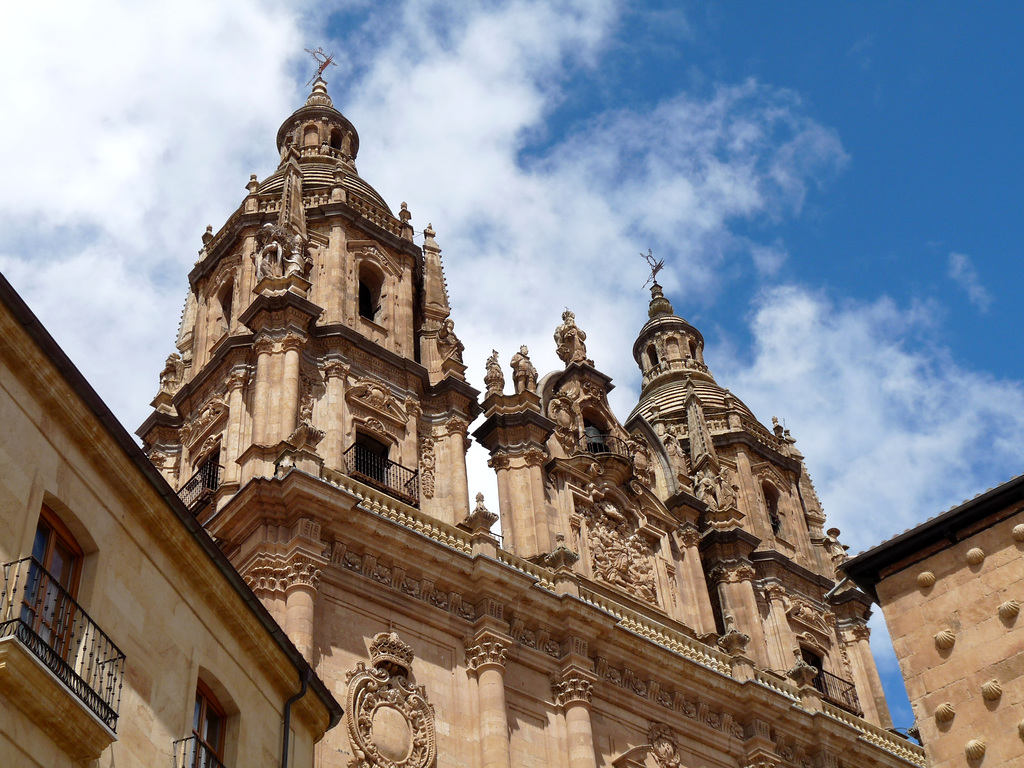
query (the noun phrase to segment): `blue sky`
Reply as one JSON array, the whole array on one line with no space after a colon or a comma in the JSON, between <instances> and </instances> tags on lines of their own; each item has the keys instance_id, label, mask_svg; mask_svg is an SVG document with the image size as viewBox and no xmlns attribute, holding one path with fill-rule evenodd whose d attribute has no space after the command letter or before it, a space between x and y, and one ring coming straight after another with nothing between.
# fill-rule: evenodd
<instances>
[{"instance_id":1,"label":"blue sky","mask_svg":"<svg viewBox=\"0 0 1024 768\"><path fill-rule=\"evenodd\" d=\"M444 256L456 323L476 385L492 347L505 362L525 342L541 372L557 365L551 334L565 305L575 310L597 365L616 380L613 405L625 417L638 395L638 372L628 353L646 311L644 251L667 260L662 282L677 311L704 331L710 369L766 423L777 414L798 440L832 523L856 552L1021 472L1024 455L1024 374L1020 361L1022 98L1024 15L1016 4L810 3L619 3L612 0L536 0L455 4L431 1L295 3L182 0L172 5L96 0L13 9L0 35L1 165L8 183L0 186L0 267L131 430L145 418L164 358L171 352L191 265L207 223L218 226L241 201L250 172L266 177L276 167L275 129L303 101L311 64L302 48L322 46L340 57L327 76L335 102L361 133L359 172L393 205L408 201L417 229L433 222ZM471 492L495 493L479 449L472 449ZM898 672L876 624L876 647L888 686L897 691ZM891 693L897 724L910 724L909 708Z\"/></svg>"}]
</instances>

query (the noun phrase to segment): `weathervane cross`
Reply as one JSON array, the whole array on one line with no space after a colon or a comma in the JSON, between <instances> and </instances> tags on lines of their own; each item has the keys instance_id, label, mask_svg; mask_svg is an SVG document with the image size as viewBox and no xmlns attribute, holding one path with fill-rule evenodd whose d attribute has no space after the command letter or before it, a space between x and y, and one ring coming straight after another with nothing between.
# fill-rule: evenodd
<instances>
[{"instance_id":1,"label":"weathervane cross","mask_svg":"<svg viewBox=\"0 0 1024 768\"><path fill-rule=\"evenodd\" d=\"M645 259L651 268L651 274L645 282L643 288L652 283L656 284L656 277L657 275L665 265L664 260L656 260L651 249L650 248L647 255L640 253L641 257Z\"/></svg>"},{"instance_id":2,"label":"weathervane cross","mask_svg":"<svg viewBox=\"0 0 1024 768\"><path fill-rule=\"evenodd\" d=\"M315 50L305 49L317 62L318 66L316 74L306 83L307 86L313 83L318 79L321 78L323 73L328 66L337 66L333 54L328 54L323 51L321 46Z\"/></svg>"}]
</instances>

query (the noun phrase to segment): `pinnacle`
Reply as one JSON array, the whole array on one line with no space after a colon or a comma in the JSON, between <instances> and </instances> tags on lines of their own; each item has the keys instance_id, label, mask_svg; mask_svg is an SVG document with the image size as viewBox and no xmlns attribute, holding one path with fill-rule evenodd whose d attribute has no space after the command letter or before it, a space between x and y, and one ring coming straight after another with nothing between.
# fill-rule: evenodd
<instances>
[{"instance_id":1,"label":"pinnacle","mask_svg":"<svg viewBox=\"0 0 1024 768\"><path fill-rule=\"evenodd\" d=\"M653 319L657 316L662 315L670 315L674 314L674 310L670 302L664 295L662 287L655 281L651 287L652 298L649 307L649 317Z\"/></svg>"},{"instance_id":2,"label":"pinnacle","mask_svg":"<svg viewBox=\"0 0 1024 768\"><path fill-rule=\"evenodd\" d=\"M306 106L322 106L333 107L333 103L327 91L326 82L322 77L318 77L313 85L312 91L306 102Z\"/></svg>"}]
</instances>

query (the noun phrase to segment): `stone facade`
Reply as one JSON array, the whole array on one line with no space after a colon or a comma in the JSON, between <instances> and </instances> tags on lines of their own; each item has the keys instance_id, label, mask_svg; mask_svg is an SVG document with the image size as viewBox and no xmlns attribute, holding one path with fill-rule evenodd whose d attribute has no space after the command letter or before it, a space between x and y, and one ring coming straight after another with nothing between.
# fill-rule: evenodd
<instances>
[{"instance_id":1,"label":"stone facade","mask_svg":"<svg viewBox=\"0 0 1024 768\"><path fill-rule=\"evenodd\" d=\"M835 531L823 532L825 519L794 441L782 428L767 430L706 368L701 334L677 315L657 284L633 353L643 373L643 392L635 411L622 423L608 407L611 380L597 369L572 311L564 312L553 339L564 368L540 378L524 346L511 360L511 394L496 352L486 363L484 398L467 382L434 230L428 225L417 247L407 206L395 213L355 171L358 135L317 79L307 103L286 120L278 133L279 169L264 181L250 179L246 199L218 232L208 232L192 273L176 351L167 362L151 416L139 430L146 451L331 689L349 701L345 728L332 731L317 749L319 766L749 766L922 765L921 751L892 732L867 638L868 596L835 583L835 566L846 557ZM497 517L481 499L470 509L465 462L469 425L483 415L473 435L488 451L498 481L502 543L489 533Z\"/></svg>"},{"instance_id":2,"label":"stone facade","mask_svg":"<svg viewBox=\"0 0 1024 768\"><path fill-rule=\"evenodd\" d=\"M844 566L846 573L879 601L886 618L930 765L936 768L989 765L1024 766L1024 634L1017 616L1024 598L1024 568L1020 565L1024 544L1024 477L1019 477L854 558Z\"/></svg>"},{"instance_id":3,"label":"stone facade","mask_svg":"<svg viewBox=\"0 0 1024 768\"><path fill-rule=\"evenodd\" d=\"M190 765L188 755L203 754L192 738L198 693L219 712L219 725L208 732L217 754L230 766L281 766L287 728L290 766L313 766L314 743L341 718L341 707L238 576L235 570L6 282L0 278L0 563L4 572L0 597L0 764L6 767L116 766L123 768Z\"/></svg>"}]
</instances>

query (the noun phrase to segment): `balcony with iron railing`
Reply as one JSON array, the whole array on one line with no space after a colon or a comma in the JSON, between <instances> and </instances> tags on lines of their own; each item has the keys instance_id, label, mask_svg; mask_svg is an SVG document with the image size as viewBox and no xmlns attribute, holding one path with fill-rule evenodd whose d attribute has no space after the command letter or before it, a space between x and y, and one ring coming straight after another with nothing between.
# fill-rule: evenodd
<instances>
[{"instance_id":1,"label":"balcony with iron railing","mask_svg":"<svg viewBox=\"0 0 1024 768\"><path fill-rule=\"evenodd\" d=\"M821 669L812 682L814 686L821 694L823 699L836 706L859 717L863 717L863 711L861 707L854 683Z\"/></svg>"},{"instance_id":2,"label":"balcony with iron railing","mask_svg":"<svg viewBox=\"0 0 1024 768\"><path fill-rule=\"evenodd\" d=\"M4 591L0 596L0 640L10 637L17 639L31 654L112 731L116 730L125 663L125 656L64 588L33 557L3 564Z\"/></svg>"},{"instance_id":3,"label":"balcony with iron railing","mask_svg":"<svg viewBox=\"0 0 1024 768\"><path fill-rule=\"evenodd\" d=\"M212 460L203 463L194 474L181 488L178 492L179 497L186 506L194 513L207 504L214 493L219 487L222 468L217 462Z\"/></svg>"},{"instance_id":4,"label":"balcony with iron railing","mask_svg":"<svg viewBox=\"0 0 1024 768\"><path fill-rule=\"evenodd\" d=\"M351 477L375 488L414 507L419 506L419 476L418 471L410 469L377 454L362 445L355 443L343 455L344 472Z\"/></svg>"},{"instance_id":5,"label":"balcony with iron railing","mask_svg":"<svg viewBox=\"0 0 1024 768\"><path fill-rule=\"evenodd\" d=\"M194 734L192 737L173 742L174 762L174 768L225 768L224 764L209 747L202 743Z\"/></svg>"},{"instance_id":6,"label":"balcony with iron railing","mask_svg":"<svg viewBox=\"0 0 1024 768\"><path fill-rule=\"evenodd\" d=\"M609 434L585 434L577 440L575 452L580 453L584 452L594 455L615 455L629 459L630 453L626 441L622 439Z\"/></svg>"}]
</instances>

